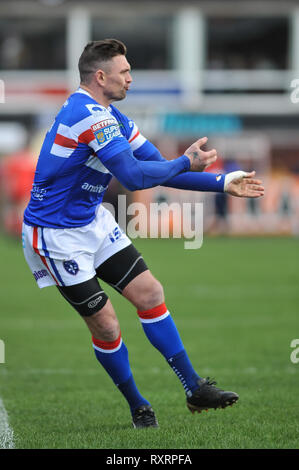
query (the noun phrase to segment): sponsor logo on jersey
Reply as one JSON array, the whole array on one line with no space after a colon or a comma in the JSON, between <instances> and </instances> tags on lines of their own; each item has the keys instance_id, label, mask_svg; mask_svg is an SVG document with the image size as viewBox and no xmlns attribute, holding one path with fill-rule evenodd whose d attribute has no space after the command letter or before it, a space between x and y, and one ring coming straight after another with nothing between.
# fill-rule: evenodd
<instances>
[{"instance_id":1,"label":"sponsor logo on jersey","mask_svg":"<svg viewBox=\"0 0 299 470\"><path fill-rule=\"evenodd\" d=\"M217 182L221 180L222 175L218 175L217 174L216 179Z\"/></svg>"},{"instance_id":2,"label":"sponsor logo on jersey","mask_svg":"<svg viewBox=\"0 0 299 470\"><path fill-rule=\"evenodd\" d=\"M91 126L91 128L99 144L102 144L109 141L114 137L117 137L122 135L119 128L119 125L114 118L107 118Z\"/></svg>"},{"instance_id":3,"label":"sponsor logo on jersey","mask_svg":"<svg viewBox=\"0 0 299 470\"><path fill-rule=\"evenodd\" d=\"M79 269L79 267L76 261L72 260L66 260L68 261L64 261L63 264L64 269L70 274L72 275L76 275L78 273Z\"/></svg>"},{"instance_id":4,"label":"sponsor logo on jersey","mask_svg":"<svg viewBox=\"0 0 299 470\"><path fill-rule=\"evenodd\" d=\"M97 123L93 125L92 124L92 128L93 132L111 125L115 125L116 123L115 119L111 118L112 119L106 119Z\"/></svg>"},{"instance_id":5,"label":"sponsor logo on jersey","mask_svg":"<svg viewBox=\"0 0 299 470\"><path fill-rule=\"evenodd\" d=\"M34 184L33 185L31 193L32 197L34 200L43 201L44 198L46 194L46 189L41 188Z\"/></svg>"},{"instance_id":6,"label":"sponsor logo on jersey","mask_svg":"<svg viewBox=\"0 0 299 470\"><path fill-rule=\"evenodd\" d=\"M99 185L93 185L86 182L81 186L82 189L90 192L101 193L107 189L107 186Z\"/></svg>"}]
</instances>

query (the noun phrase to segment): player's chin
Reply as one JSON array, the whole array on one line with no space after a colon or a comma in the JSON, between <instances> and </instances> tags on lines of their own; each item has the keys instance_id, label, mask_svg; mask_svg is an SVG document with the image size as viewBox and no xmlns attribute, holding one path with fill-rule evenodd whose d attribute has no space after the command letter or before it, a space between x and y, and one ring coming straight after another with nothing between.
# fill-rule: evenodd
<instances>
[{"instance_id":1,"label":"player's chin","mask_svg":"<svg viewBox=\"0 0 299 470\"><path fill-rule=\"evenodd\" d=\"M113 101L120 101L126 98L126 90L123 91L119 93L114 95L112 98Z\"/></svg>"}]
</instances>

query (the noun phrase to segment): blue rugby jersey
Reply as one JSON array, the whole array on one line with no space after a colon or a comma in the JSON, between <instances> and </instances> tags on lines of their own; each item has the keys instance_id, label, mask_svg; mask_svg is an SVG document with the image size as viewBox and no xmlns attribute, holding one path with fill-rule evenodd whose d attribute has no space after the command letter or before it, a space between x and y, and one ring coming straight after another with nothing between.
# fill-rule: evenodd
<instances>
[{"instance_id":1,"label":"blue rugby jersey","mask_svg":"<svg viewBox=\"0 0 299 470\"><path fill-rule=\"evenodd\" d=\"M29 203L24 214L24 222L29 225L57 228L76 227L87 225L94 219L96 208L101 202L112 175L101 161L97 153L104 159L108 154L110 158L129 148L134 152L145 143L146 139L140 134L136 124L111 105L107 108L100 105L84 90L80 88L65 101L45 139L39 157Z\"/></svg>"}]
</instances>

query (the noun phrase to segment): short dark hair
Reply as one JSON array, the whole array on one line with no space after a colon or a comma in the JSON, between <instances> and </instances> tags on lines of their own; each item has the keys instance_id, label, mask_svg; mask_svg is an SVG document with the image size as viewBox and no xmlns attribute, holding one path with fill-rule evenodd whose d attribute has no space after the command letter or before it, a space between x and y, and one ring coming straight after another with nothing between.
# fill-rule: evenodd
<instances>
[{"instance_id":1,"label":"short dark hair","mask_svg":"<svg viewBox=\"0 0 299 470\"><path fill-rule=\"evenodd\" d=\"M120 55L126 55L127 51L125 44L120 41L116 39L103 39L105 40L92 41L87 44L84 49L80 57L78 65L79 69L80 77L81 82L88 82L91 74L95 72L99 67L99 62L106 62L110 60L115 56Z\"/></svg>"}]
</instances>

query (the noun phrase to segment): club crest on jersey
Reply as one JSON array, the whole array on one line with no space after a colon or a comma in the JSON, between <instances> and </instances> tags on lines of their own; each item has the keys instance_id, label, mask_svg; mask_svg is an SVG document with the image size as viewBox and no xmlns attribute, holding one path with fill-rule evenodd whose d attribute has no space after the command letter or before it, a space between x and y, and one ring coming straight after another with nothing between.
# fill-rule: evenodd
<instances>
[{"instance_id":1,"label":"club crest on jersey","mask_svg":"<svg viewBox=\"0 0 299 470\"><path fill-rule=\"evenodd\" d=\"M72 260L66 260L68 261L64 261L63 264L64 269L70 274L72 275L76 275L78 273L79 269L79 267L76 261Z\"/></svg>"}]
</instances>

